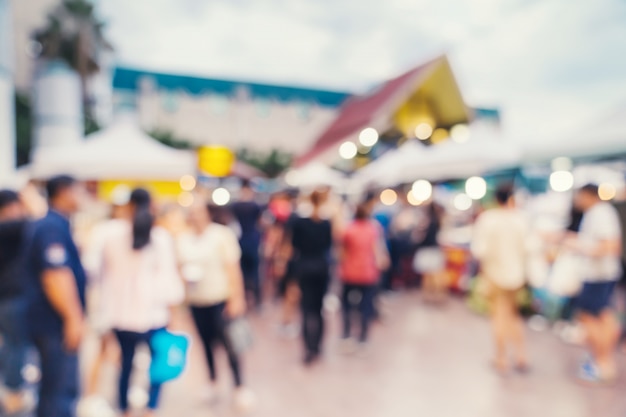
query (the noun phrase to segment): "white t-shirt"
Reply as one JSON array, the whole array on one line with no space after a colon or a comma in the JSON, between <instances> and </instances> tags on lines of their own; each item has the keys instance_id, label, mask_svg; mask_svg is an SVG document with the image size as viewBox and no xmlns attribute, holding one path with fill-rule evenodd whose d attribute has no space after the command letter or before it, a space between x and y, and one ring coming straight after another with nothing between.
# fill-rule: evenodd
<instances>
[{"instance_id":1,"label":"white t-shirt","mask_svg":"<svg viewBox=\"0 0 626 417\"><path fill-rule=\"evenodd\" d=\"M481 262L481 270L485 277L502 289L514 290L522 287L526 281L527 245L527 241L529 234L529 228L525 216L517 210L503 209L493 209L487 211L480 216L474 226L471 248L473 254Z\"/></svg>"},{"instance_id":2,"label":"white t-shirt","mask_svg":"<svg viewBox=\"0 0 626 417\"><path fill-rule=\"evenodd\" d=\"M579 238L581 243L586 247L592 248L604 241L610 240L621 239L621 226L618 212L611 204L602 202L595 205L584 214L579 231ZM619 279L621 272L621 262L619 254L614 256L594 257L587 257L585 264L585 272L584 277L586 282L594 282L613 281Z\"/></svg>"},{"instance_id":3,"label":"white t-shirt","mask_svg":"<svg viewBox=\"0 0 626 417\"><path fill-rule=\"evenodd\" d=\"M229 280L226 270L226 265L239 262L241 255L240 245L234 232L229 228L219 224L211 223L202 234L187 233L183 234L178 238L177 247L179 259L183 276L187 284L187 299L190 304L196 306L211 306L225 301L230 297Z\"/></svg>"}]
</instances>

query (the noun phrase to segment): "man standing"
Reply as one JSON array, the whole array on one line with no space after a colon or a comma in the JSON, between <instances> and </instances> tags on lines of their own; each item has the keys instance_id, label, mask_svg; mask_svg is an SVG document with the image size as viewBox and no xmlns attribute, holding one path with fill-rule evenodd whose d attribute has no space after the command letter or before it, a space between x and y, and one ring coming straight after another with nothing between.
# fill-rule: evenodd
<instances>
[{"instance_id":1,"label":"man standing","mask_svg":"<svg viewBox=\"0 0 626 417\"><path fill-rule=\"evenodd\" d=\"M260 222L263 211L260 205L255 202L255 193L249 181L244 179L241 190L239 201L232 205L232 212L238 221L241 229L241 234L239 240L242 252L241 261L241 267L244 278L246 292L251 293L254 298L255 306L258 310L261 306L262 300L262 288L259 274L260 260L259 250L261 242Z\"/></svg>"},{"instance_id":2,"label":"man standing","mask_svg":"<svg viewBox=\"0 0 626 417\"><path fill-rule=\"evenodd\" d=\"M17 193L11 190L0 190L0 331L4 341L0 355L0 363L6 389L0 396L0 406L5 413L10 415L23 411L30 406L30 399L23 390L23 380L21 372L24 365L27 346L27 332L24 320L26 305L22 283L23 276L20 272L20 251L25 230L27 225L26 212Z\"/></svg>"},{"instance_id":3,"label":"man standing","mask_svg":"<svg viewBox=\"0 0 626 417\"><path fill-rule=\"evenodd\" d=\"M621 254L622 246L620 220L616 209L608 203L599 200L598 185L588 184L576 192L575 204L584 214L577 238L567 245L587 259L584 271L584 284L577 303L580 321L585 331L591 358L582 365L579 376L584 381L594 383L605 383L615 381L617 374L615 352L619 339L620 327L615 314L610 307L613 292L621 273Z\"/></svg>"},{"instance_id":4,"label":"man standing","mask_svg":"<svg viewBox=\"0 0 626 417\"><path fill-rule=\"evenodd\" d=\"M49 207L47 215L33 224L28 232L25 251L26 273L26 281L28 288L28 317L33 341L39 353L42 373L37 417L72 417L75 413L75 403L79 395L78 378L78 359L77 352L83 335L86 275L80 262L78 250L71 236L69 217L77 211L79 206L79 190L77 182L69 176L58 176L50 180L46 185Z\"/></svg>"},{"instance_id":5,"label":"man standing","mask_svg":"<svg viewBox=\"0 0 626 417\"><path fill-rule=\"evenodd\" d=\"M507 350L511 349L514 356L514 368L519 372L525 372L528 367L528 358L525 344L524 327L517 302L519 292L526 284L525 269L527 258L526 244L528 237L528 225L524 216L517 208L513 188L508 185L501 185L496 191L495 195L498 206L483 213L479 216L474 227L471 250L480 263L480 268L486 295L489 301L495 344L495 357L492 364L499 373L507 372L509 367Z\"/></svg>"}]
</instances>

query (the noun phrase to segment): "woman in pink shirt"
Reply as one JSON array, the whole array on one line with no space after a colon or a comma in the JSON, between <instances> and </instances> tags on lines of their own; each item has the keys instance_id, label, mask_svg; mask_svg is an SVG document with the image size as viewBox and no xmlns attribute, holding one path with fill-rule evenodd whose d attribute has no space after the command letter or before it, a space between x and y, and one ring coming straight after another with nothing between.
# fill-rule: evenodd
<instances>
[{"instance_id":1,"label":"woman in pink shirt","mask_svg":"<svg viewBox=\"0 0 626 417\"><path fill-rule=\"evenodd\" d=\"M367 342L369 324L373 314L373 301L382 270L388 266L389 258L383 239L383 233L379 224L370 218L370 211L368 205L362 204L356 210L355 219L345 230L342 237L340 274L343 285L342 305L344 328L343 336L344 340L349 342L351 337L351 318L354 307L358 307L360 318L361 328L358 342L363 345Z\"/></svg>"}]
</instances>

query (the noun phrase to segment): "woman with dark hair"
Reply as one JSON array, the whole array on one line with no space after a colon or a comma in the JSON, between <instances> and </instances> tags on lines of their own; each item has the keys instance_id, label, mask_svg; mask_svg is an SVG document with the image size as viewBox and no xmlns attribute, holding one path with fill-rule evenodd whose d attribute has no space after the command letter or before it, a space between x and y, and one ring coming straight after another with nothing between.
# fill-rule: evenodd
<instances>
[{"instance_id":1,"label":"woman with dark hair","mask_svg":"<svg viewBox=\"0 0 626 417\"><path fill-rule=\"evenodd\" d=\"M103 240L98 269L102 279L102 318L113 331L120 345L122 354L122 366L119 383L119 407L125 416L130 416L128 398L129 385L135 352L138 345L147 343L152 353L151 339L155 332L168 326L170 318L170 309L183 301L184 291L178 272L173 241L168 233L164 229L154 226L152 200L149 192L143 189L136 189L130 194L129 211L131 220L121 220L111 224L107 233ZM157 408L161 386L153 382L150 387L147 416L151 416Z\"/></svg>"},{"instance_id":2,"label":"woman with dark hair","mask_svg":"<svg viewBox=\"0 0 626 417\"><path fill-rule=\"evenodd\" d=\"M294 252L295 271L301 291L301 305L303 325L302 331L305 348L304 362L308 365L313 363L319 356L321 352L321 344L324 332L324 322L322 314L323 300L328 288L330 277L330 251L332 244L332 227L330 221L321 217L322 195L318 192L313 192L310 197L311 211L309 216L294 219L291 232L292 245Z\"/></svg>"},{"instance_id":3,"label":"woman with dark hair","mask_svg":"<svg viewBox=\"0 0 626 417\"><path fill-rule=\"evenodd\" d=\"M344 328L343 333L344 342L350 343L351 333L351 317L354 305L358 305L361 327L358 343L363 347L367 341L369 325L374 313L374 307L373 303L377 285L380 279L381 272L389 266L389 259L383 234L382 227L374 220L370 219L370 207L366 204L362 204L357 207L354 220L344 231L341 242L341 255L340 274L343 285L342 307ZM345 347L351 349L351 344Z\"/></svg>"},{"instance_id":4,"label":"woman with dark hair","mask_svg":"<svg viewBox=\"0 0 626 417\"><path fill-rule=\"evenodd\" d=\"M252 404L251 392L244 387L242 375L240 355L228 336L229 321L238 319L245 314L246 304L243 278L240 266L241 249L236 235L229 227L218 223L212 219L211 209L202 202L198 202L189 209L188 220L191 229L177 238L177 247L182 274L185 280L187 301L191 308L192 316L203 346L213 391L216 391L217 375L214 356L216 345L222 345L226 352L233 377L235 389L235 405L240 409L247 410Z\"/></svg>"}]
</instances>

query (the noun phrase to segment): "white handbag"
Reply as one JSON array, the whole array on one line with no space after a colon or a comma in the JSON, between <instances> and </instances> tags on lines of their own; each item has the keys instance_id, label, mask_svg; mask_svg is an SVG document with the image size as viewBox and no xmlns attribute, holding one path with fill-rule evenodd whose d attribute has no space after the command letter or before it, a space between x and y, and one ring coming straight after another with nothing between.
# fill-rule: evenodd
<instances>
[{"instance_id":1,"label":"white handbag","mask_svg":"<svg viewBox=\"0 0 626 417\"><path fill-rule=\"evenodd\" d=\"M582 288L583 282L584 259L580 256L570 251L562 251L557 257L551 269L546 289L555 295L569 297L577 295Z\"/></svg>"}]
</instances>

